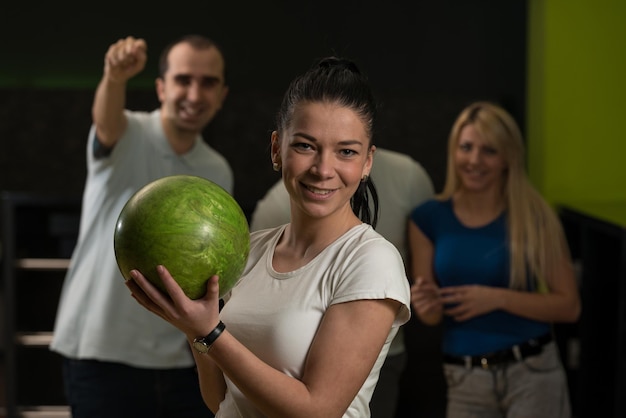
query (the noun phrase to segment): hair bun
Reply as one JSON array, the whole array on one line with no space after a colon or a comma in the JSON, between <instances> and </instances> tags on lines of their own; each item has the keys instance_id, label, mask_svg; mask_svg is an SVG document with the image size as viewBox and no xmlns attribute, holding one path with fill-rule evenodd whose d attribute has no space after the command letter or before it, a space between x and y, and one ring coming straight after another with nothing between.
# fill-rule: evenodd
<instances>
[{"instance_id":1,"label":"hair bun","mask_svg":"<svg viewBox=\"0 0 626 418\"><path fill-rule=\"evenodd\" d=\"M323 68L331 69L335 68L340 70L345 69L355 73L361 73L357 66L354 62L348 59L333 56L329 56L331 57L326 57L321 59L318 64L318 67Z\"/></svg>"}]
</instances>

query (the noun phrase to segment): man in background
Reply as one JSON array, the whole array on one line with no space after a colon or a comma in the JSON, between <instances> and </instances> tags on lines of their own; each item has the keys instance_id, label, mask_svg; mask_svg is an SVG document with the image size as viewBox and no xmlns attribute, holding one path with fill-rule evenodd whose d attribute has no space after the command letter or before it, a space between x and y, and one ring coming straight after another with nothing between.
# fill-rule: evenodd
<instances>
[{"instance_id":1,"label":"man in background","mask_svg":"<svg viewBox=\"0 0 626 418\"><path fill-rule=\"evenodd\" d=\"M201 397L194 361L185 335L132 300L116 262L113 244L115 225L123 206L134 193L147 184L165 176L183 174L200 176L215 182L233 194L233 172L225 158L204 142L201 133L221 108L228 92L225 76L225 61L220 48L210 39L194 35L184 37L168 45L161 54L156 90L161 106L151 112L131 111L124 108L128 81L143 70L147 59L147 45L143 39L128 37L112 44L105 55L104 73L95 93L92 109L93 120L86 147L87 171L79 236L65 280L57 315L51 349L62 355L65 390L73 418L208 417L213 416Z\"/></svg>"}]
</instances>

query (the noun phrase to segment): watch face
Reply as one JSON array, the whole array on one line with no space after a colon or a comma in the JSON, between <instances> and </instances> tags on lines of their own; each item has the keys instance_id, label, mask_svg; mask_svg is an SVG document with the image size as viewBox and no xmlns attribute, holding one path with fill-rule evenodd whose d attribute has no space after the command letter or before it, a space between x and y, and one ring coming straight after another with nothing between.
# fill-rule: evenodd
<instances>
[{"instance_id":1,"label":"watch face","mask_svg":"<svg viewBox=\"0 0 626 418\"><path fill-rule=\"evenodd\" d=\"M195 339L193 343L193 347L200 353L205 354L207 353L209 348L203 340L199 340Z\"/></svg>"}]
</instances>

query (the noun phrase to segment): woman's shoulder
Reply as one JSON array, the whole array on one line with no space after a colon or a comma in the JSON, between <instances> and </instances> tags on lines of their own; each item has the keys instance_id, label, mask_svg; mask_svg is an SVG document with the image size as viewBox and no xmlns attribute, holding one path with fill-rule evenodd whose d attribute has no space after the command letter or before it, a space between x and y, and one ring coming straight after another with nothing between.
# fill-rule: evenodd
<instances>
[{"instance_id":1,"label":"woman's shoulder","mask_svg":"<svg viewBox=\"0 0 626 418\"><path fill-rule=\"evenodd\" d=\"M250 232L250 246L251 248L257 245L261 245L267 242L272 241L272 239L277 237L282 231L286 225L278 225L280 226L271 227Z\"/></svg>"},{"instance_id":2,"label":"woman's shoulder","mask_svg":"<svg viewBox=\"0 0 626 418\"><path fill-rule=\"evenodd\" d=\"M249 253L248 253L246 267L243 274L245 275L248 271L251 268L272 251L281 235L283 230L286 225L282 225L280 226L254 231L250 233Z\"/></svg>"},{"instance_id":3,"label":"woman's shoulder","mask_svg":"<svg viewBox=\"0 0 626 418\"><path fill-rule=\"evenodd\" d=\"M340 246L344 249L348 248L348 252L367 253L381 255L385 253L399 253L394 245L381 234L368 224L364 223L349 231L344 237L343 242Z\"/></svg>"},{"instance_id":4,"label":"woman's shoulder","mask_svg":"<svg viewBox=\"0 0 626 418\"><path fill-rule=\"evenodd\" d=\"M444 199L432 198L427 200L419 205L413 209L413 214L418 214L431 213L439 210L445 208L449 208L451 205L451 199Z\"/></svg>"},{"instance_id":5,"label":"woman's shoulder","mask_svg":"<svg viewBox=\"0 0 626 418\"><path fill-rule=\"evenodd\" d=\"M454 216L450 199L440 199L434 198L417 206L411 213L410 220L424 232L431 231L437 225L450 222Z\"/></svg>"}]
</instances>

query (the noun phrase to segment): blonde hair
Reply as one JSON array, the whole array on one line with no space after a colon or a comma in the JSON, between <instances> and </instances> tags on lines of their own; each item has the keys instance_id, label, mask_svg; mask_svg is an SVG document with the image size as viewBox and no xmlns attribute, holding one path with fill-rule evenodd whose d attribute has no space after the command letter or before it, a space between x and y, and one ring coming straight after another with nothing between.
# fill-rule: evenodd
<instances>
[{"instance_id":1,"label":"blonde hair","mask_svg":"<svg viewBox=\"0 0 626 418\"><path fill-rule=\"evenodd\" d=\"M513 117L501 107L489 102L475 102L464 109L456 119L449 136L446 180L443 190L437 197L441 200L450 199L460 186L459 176L455 168L454 159L461 131L466 125L472 125L481 136L502 155L507 164L506 177L502 193L506 204L508 237L510 257L510 270L509 287L521 290L533 288L538 291L547 291L546 277L567 251L562 226L555 212L532 185L528 179L525 168L525 151L521 133ZM528 281L532 276L533 282Z\"/></svg>"}]
</instances>

